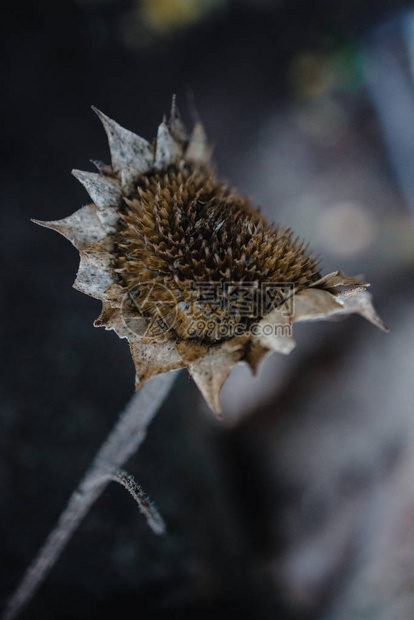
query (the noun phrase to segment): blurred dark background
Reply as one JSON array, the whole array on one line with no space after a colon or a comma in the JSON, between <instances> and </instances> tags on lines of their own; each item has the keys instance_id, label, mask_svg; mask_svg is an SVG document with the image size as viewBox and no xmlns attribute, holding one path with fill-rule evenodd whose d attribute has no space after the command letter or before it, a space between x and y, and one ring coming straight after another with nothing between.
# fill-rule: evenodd
<instances>
[{"instance_id":1,"label":"blurred dark background","mask_svg":"<svg viewBox=\"0 0 414 620\"><path fill-rule=\"evenodd\" d=\"M269 218L292 227L322 255L325 274L337 268L371 281L376 307L392 331L387 336L357 316L338 322L301 324L294 329L298 347L288 358L275 354L265 360L256 379L242 365L236 368L223 391L224 423L215 422L185 371L181 374L169 399L152 424L146 443L128 466L158 506L168 524L168 536L160 539L151 534L126 491L111 485L92 510L23 617L28 619L94 619L135 614L141 618L248 618L288 620L411 620L414 616L414 360L413 308L414 122L414 13L411 3L398 1L146 0L65 0L18 3L4 7L1 62L3 119L1 205L1 506L2 597L9 595L56 520L70 494L133 391L133 367L126 342L92 325L101 305L71 288L79 262L76 250L61 237L29 222L29 218L60 219L87 202L85 191L70 174L71 168L92 169L89 159L109 160L104 132L90 108L91 103L128 128L151 140L175 92L185 119L190 126L193 100L213 144L219 173L258 203Z\"/></svg>"}]
</instances>

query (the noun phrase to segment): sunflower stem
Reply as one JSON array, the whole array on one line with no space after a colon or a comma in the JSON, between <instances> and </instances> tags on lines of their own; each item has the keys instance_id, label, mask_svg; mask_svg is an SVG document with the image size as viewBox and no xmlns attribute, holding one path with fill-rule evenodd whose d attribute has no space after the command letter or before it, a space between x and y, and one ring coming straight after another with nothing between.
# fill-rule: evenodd
<instances>
[{"instance_id":1,"label":"sunflower stem","mask_svg":"<svg viewBox=\"0 0 414 620\"><path fill-rule=\"evenodd\" d=\"M140 391L134 394L112 431L96 455L91 465L70 498L55 527L50 533L34 560L29 566L17 588L10 598L6 607L2 620L13 620L18 617L46 578L84 517L111 480L121 483L133 496L154 532L161 535L165 530L164 522L133 477L119 468L138 450L146 435L147 428L168 394L177 375L177 372L169 372L149 381Z\"/></svg>"}]
</instances>

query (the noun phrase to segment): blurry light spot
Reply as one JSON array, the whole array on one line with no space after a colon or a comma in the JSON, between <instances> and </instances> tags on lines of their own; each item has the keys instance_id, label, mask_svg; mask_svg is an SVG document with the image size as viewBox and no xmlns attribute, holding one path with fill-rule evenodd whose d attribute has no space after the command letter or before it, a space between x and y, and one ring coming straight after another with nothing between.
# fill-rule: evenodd
<instances>
[{"instance_id":1,"label":"blurry light spot","mask_svg":"<svg viewBox=\"0 0 414 620\"><path fill-rule=\"evenodd\" d=\"M336 204L326 211L321 219L320 242L324 249L330 252L334 255L348 257L360 254L366 251L372 244L377 234L377 226L372 216L363 206L356 203L346 202L342 202Z\"/></svg>"},{"instance_id":2,"label":"blurry light spot","mask_svg":"<svg viewBox=\"0 0 414 620\"><path fill-rule=\"evenodd\" d=\"M293 60L290 67L290 78L293 89L303 98L311 99L339 92L354 90L359 88L363 82L359 65L359 60L357 52L351 45L346 44L337 48L335 52L328 54L317 53L311 51L297 55Z\"/></svg>"},{"instance_id":3,"label":"blurry light spot","mask_svg":"<svg viewBox=\"0 0 414 620\"><path fill-rule=\"evenodd\" d=\"M387 255L387 260L391 262L402 266L409 265L413 268L414 254L414 234L411 217L402 217L398 219L394 218L390 218L384 221L381 232L381 245L383 253Z\"/></svg>"},{"instance_id":4,"label":"blurry light spot","mask_svg":"<svg viewBox=\"0 0 414 620\"><path fill-rule=\"evenodd\" d=\"M303 132L323 145L331 144L337 141L342 135L348 124L348 115L342 106L329 96L309 103L296 110L294 118L297 125Z\"/></svg>"},{"instance_id":5,"label":"blurry light spot","mask_svg":"<svg viewBox=\"0 0 414 620\"><path fill-rule=\"evenodd\" d=\"M299 94L306 97L315 97L323 95L330 89L334 82L334 75L325 56L312 53L307 53L296 57L292 63L290 72L292 84Z\"/></svg>"},{"instance_id":6,"label":"blurry light spot","mask_svg":"<svg viewBox=\"0 0 414 620\"><path fill-rule=\"evenodd\" d=\"M224 4L223 0L141 0L142 8L142 16L144 21L149 29L156 33L162 34L167 33L172 30L190 25L198 21L213 8Z\"/></svg>"}]
</instances>

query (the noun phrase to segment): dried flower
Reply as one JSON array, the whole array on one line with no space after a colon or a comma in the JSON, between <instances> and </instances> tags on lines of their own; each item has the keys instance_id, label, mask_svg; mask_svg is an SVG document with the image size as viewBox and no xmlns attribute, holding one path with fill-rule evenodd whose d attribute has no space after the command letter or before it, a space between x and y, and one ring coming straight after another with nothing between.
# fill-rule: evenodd
<instances>
[{"instance_id":1,"label":"dried flower","mask_svg":"<svg viewBox=\"0 0 414 620\"><path fill-rule=\"evenodd\" d=\"M189 138L173 99L170 119L159 124L157 137L151 144L96 110L108 136L112 165L97 164L99 173L73 171L74 176L84 185L93 202L63 220L37 223L58 231L70 240L80 252L80 265L74 288L103 301L103 310L95 325L114 330L120 337L128 339L136 369L137 389L151 376L186 366L214 412L220 413L219 394L234 365L245 360L254 372L264 356L272 350L288 354L296 346L291 333L292 322L324 318L334 314L358 313L382 329L384 325L375 312L363 281L335 272L322 277L317 263L305 246L290 230L268 223L250 203L217 178L211 162L211 152L202 125L197 121Z\"/></svg>"}]
</instances>

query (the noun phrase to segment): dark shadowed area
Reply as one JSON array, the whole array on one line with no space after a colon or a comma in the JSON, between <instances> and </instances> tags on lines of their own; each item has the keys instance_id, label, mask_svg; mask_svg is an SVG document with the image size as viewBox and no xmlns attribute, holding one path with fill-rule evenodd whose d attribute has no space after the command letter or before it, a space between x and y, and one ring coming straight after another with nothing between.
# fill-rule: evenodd
<instances>
[{"instance_id":1,"label":"dark shadowed area","mask_svg":"<svg viewBox=\"0 0 414 620\"><path fill-rule=\"evenodd\" d=\"M289 357L275 353L264 360L255 379L243 363L236 367L222 392L223 423L213 418L186 371L181 373L169 397L152 424L145 444L127 466L157 505L168 526L167 536L154 537L127 492L113 483L96 503L22 618L29 620L121 618L132 615L144 619L239 618L266 620L411 620L414 616L414 286L414 10L409 2L226 0L65 0L20 3L8 8L2 36L3 115L0 247L1 295L0 463L1 595L6 600L57 519L68 498L134 390L134 369L126 342L111 332L92 328L102 304L72 289L79 259L76 250L60 236L29 221L61 219L89 201L83 188L70 174L71 169L94 170L90 160L109 160L106 137L91 105L147 139L153 138L174 92L188 127L198 113L213 144L219 174L252 198L268 219L293 228L321 257L324 274L337 269L371 282L376 308L391 331L385 335L360 317L295 325L296 348Z\"/></svg>"}]
</instances>

